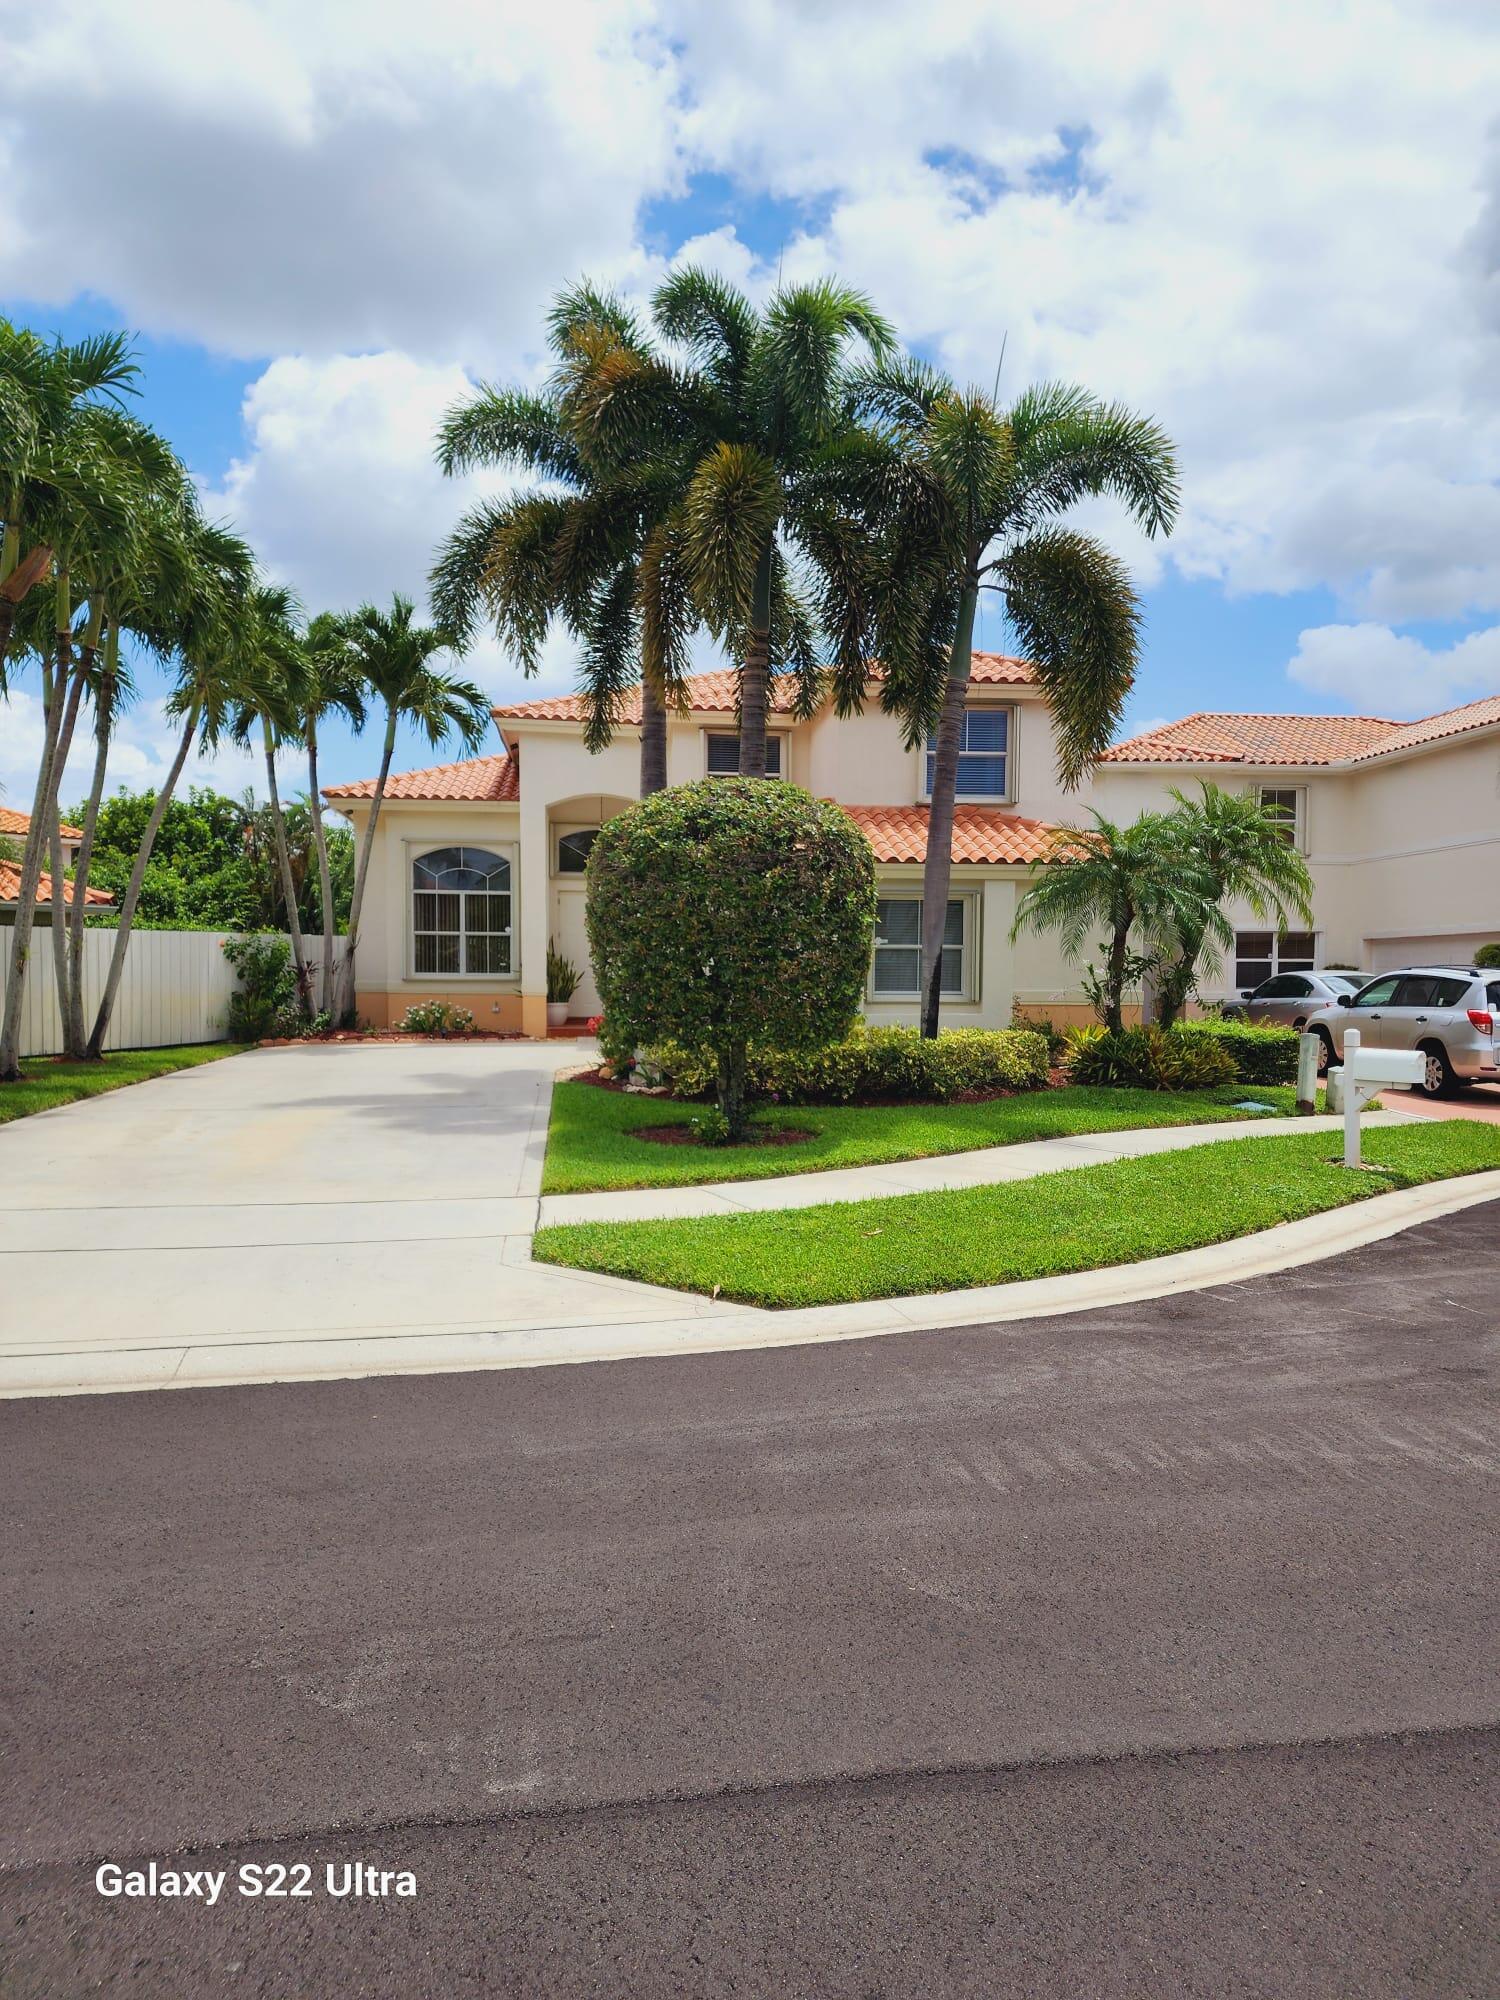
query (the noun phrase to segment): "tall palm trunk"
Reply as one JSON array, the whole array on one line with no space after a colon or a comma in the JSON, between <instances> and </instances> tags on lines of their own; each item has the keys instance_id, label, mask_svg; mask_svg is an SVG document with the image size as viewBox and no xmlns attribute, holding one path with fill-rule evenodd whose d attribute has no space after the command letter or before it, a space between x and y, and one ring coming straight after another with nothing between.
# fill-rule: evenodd
<instances>
[{"instance_id":1,"label":"tall palm trunk","mask_svg":"<svg viewBox=\"0 0 1500 2000\"><path fill-rule=\"evenodd\" d=\"M773 545L768 539L758 560L753 588L751 614L740 681L740 739L739 776L759 778L766 776L768 702L769 697L771 600Z\"/></svg>"},{"instance_id":2,"label":"tall palm trunk","mask_svg":"<svg viewBox=\"0 0 1500 2000\"><path fill-rule=\"evenodd\" d=\"M297 896L275 770L275 747L273 733L268 719L262 717L264 754L275 845L292 947L299 1006L305 1019L311 1019L313 1011L309 969L297 902Z\"/></svg>"},{"instance_id":3,"label":"tall palm trunk","mask_svg":"<svg viewBox=\"0 0 1500 2000\"><path fill-rule=\"evenodd\" d=\"M388 709L387 724L380 767L371 804L371 809L359 855L346 934L346 953L341 969L339 1006L337 1013L339 1025L345 1025L353 1018L355 998L355 955L366 882L381 805L395 746L397 727L397 715L394 706Z\"/></svg>"},{"instance_id":4,"label":"tall palm trunk","mask_svg":"<svg viewBox=\"0 0 1500 2000\"><path fill-rule=\"evenodd\" d=\"M954 814L965 705L971 669L972 643L978 593L977 577L971 577L961 595L943 704L936 735L923 882L922 935L921 1032L924 1038L935 1038L939 1030L942 958L951 875Z\"/></svg>"},{"instance_id":5,"label":"tall palm trunk","mask_svg":"<svg viewBox=\"0 0 1500 2000\"><path fill-rule=\"evenodd\" d=\"M3 1017L0 1023L0 1083L18 1080L20 1024L48 826L59 776L57 760L70 684L72 599L69 573L64 565L57 572L57 655L55 672L44 666L44 738L22 864Z\"/></svg>"},{"instance_id":6,"label":"tall palm trunk","mask_svg":"<svg viewBox=\"0 0 1500 2000\"><path fill-rule=\"evenodd\" d=\"M306 724L309 780L309 797L318 873L323 940L322 949L322 979L318 1002L319 1010L330 1013L334 1006L334 973L335 921L332 898L331 876L318 775L316 718L309 713Z\"/></svg>"},{"instance_id":7,"label":"tall palm trunk","mask_svg":"<svg viewBox=\"0 0 1500 2000\"><path fill-rule=\"evenodd\" d=\"M55 800L49 816L48 839L48 866L51 888L49 925L53 958L54 990L62 1037L62 1054L72 1060L79 1054L70 1037L67 998L68 963L67 958L65 884L59 810Z\"/></svg>"},{"instance_id":8,"label":"tall palm trunk","mask_svg":"<svg viewBox=\"0 0 1500 2000\"><path fill-rule=\"evenodd\" d=\"M75 862L73 901L69 914L66 1045L87 1057L87 1033L84 1000L84 968L86 895L107 766L118 668L118 627L112 624L106 639L106 667L96 698L96 744L94 766L79 850Z\"/></svg>"},{"instance_id":9,"label":"tall palm trunk","mask_svg":"<svg viewBox=\"0 0 1500 2000\"><path fill-rule=\"evenodd\" d=\"M1128 902L1116 914L1106 963L1105 1012L1105 1026L1114 1033L1123 1030L1123 997L1128 958L1128 940L1135 913L1133 906Z\"/></svg>"},{"instance_id":10,"label":"tall palm trunk","mask_svg":"<svg viewBox=\"0 0 1500 2000\"><path fill-rule=\"evenodd\" d=\"M86 1052L90 1061L101 1057L119 990L129 937L151 851L190 751L202 707L196 701L190 710L174 759L164 784L160 788L140 843L123 901L104 988Z\"/></svg>"},{"instance_id":11,"label":"tall palm trunk","mask_svg":"<svg viewBox=\"0 0 1500 2000\"><path fill-rule=\"evenodd\" d=\"M667 711L661 692L649 676L643 676L639 791L643 799L667 787Z\"/></svg>"},{"instance_id":12,"label":"tall palm trunk","mask_svg":"<svg viewBox=\"0 0 1500 2000\"><path fill-rule=\"evenodd\" d=\"M96 607L91 616L72 679L54 763L54 779L48 829L52 890L51 919L55 995L62 1035L63 1053L71 1060L83 1059L84 1047L80 1008L76 1031L71 989L67 928L69 907L64 901L65 886L62 858L59 797L73 742L82 696L92 674L102 614ZM75 870L74 897L81 900L82 891L77 882Z\"/></svg>"}]
</instances>

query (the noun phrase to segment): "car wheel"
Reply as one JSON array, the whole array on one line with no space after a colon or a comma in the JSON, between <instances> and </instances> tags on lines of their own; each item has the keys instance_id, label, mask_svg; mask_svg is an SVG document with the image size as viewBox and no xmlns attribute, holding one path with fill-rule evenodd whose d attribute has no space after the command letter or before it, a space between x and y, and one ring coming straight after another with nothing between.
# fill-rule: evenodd
<instances>
[{"instance_id":1,"label":"car wheel","mask_svg":"<svg viewBox=\"0 0 1500 2000\"><path fill-rule=\"evenodd\" d=\"M1295 1020L1292 1024L1294 1031L1300 1034L1306 1029L1306 1017Z\"/></svg>"},{"instance_id":2,"label":"car wheel","mask_svg":"<svg viewBox=\"0 0 1500 2000\"><path fill-rule=\"evenodd\" d=\"M1430 1098L1438 1098L1453 1093L1456 1079L1445 1050L1440 1043L1428 1041L1419 1045L1419 1053L1425 1058L1425 1071L1423 1081L1414 1087L1418 1093Z\"/></svg>"},{"instance_id":3,"label":"car wheel","mask_svg":"<svg viewBox=\"0 0 1500 2000\"><path fill-rule=\"evenodd\" d=\"M1326 1075L1330 1069L1341 1066L1340 1060L1335 1051L1331 1036L1326 1029L1315 1029L1319 1044L1317 1069L1320 1076Z\"/></svg>"}]
</instances>

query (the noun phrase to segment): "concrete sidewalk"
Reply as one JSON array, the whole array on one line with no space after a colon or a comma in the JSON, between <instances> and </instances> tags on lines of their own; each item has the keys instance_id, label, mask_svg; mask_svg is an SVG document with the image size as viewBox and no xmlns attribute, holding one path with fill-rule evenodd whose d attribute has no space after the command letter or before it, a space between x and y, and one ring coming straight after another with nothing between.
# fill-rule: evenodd
<instances>
[{"instance_id":1,"label":"concrete sidewalk","mask_svg":"<svg viewBox=\"0 0 1500 2000\"><path fill-rule=\"evenodd\" d=\"M1342 1131L1342 1119L1323 1115L1310 1118L1267 1117L1192 1126L1146 1128L1054 1138L871 1166L691 1187L542 1196L537 1227L601 1221L626 1221L798 1208L942 1189L1001 1184L1069 1168L1138 1157L1223 1141ZM1364 1127L1409 1123L1409 1113L1399 1108L1366 1113Z\"/></svg>"}]
</instances>

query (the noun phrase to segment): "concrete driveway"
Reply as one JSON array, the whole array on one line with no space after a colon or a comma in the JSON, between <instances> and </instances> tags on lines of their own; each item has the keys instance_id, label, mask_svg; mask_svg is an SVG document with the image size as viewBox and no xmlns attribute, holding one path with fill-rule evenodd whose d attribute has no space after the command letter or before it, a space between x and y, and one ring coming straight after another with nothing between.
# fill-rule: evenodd
<instances>
[{"instance_id":1,"label":"concrete driveway","mask_svg":"<svg viewBox=\"0 0 1500 2000\"><path fill-rule=\"evenodd\" d=\"M644 1288L529 1266L529 1234L534 1225L554 1071L578 1063L577 1045L518 1043L459 1046L342 1045L259 1051L23 1120L0 1130L0 1363L37 1347L91 1352L90 1381L131 1380L130 1350L336 1337L387 1340L410 1334L601 1317L616 1321Z\"/></svg>"}]
</instances>

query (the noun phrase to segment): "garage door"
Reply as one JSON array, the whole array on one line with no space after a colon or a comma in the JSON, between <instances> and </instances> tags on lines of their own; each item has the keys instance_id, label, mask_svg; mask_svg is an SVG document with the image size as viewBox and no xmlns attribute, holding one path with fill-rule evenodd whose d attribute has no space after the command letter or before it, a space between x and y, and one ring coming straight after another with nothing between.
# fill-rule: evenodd
<instances>
[{"instance_id":1,"label":"garage door","mask_svg":"<svg viewBox=\"0 0 1500 2000\"><path fill-rule=\"evenodd\" d=\"M1386 938L1367 941L1363 964L1373 973L1415 964L1466 964L1472 962L1473 952L1490 936L1500 937L1500 925L1491 933L1478 932L1457 936L1413 936L1394 939Z\"/></svg>"}]
</instances>

